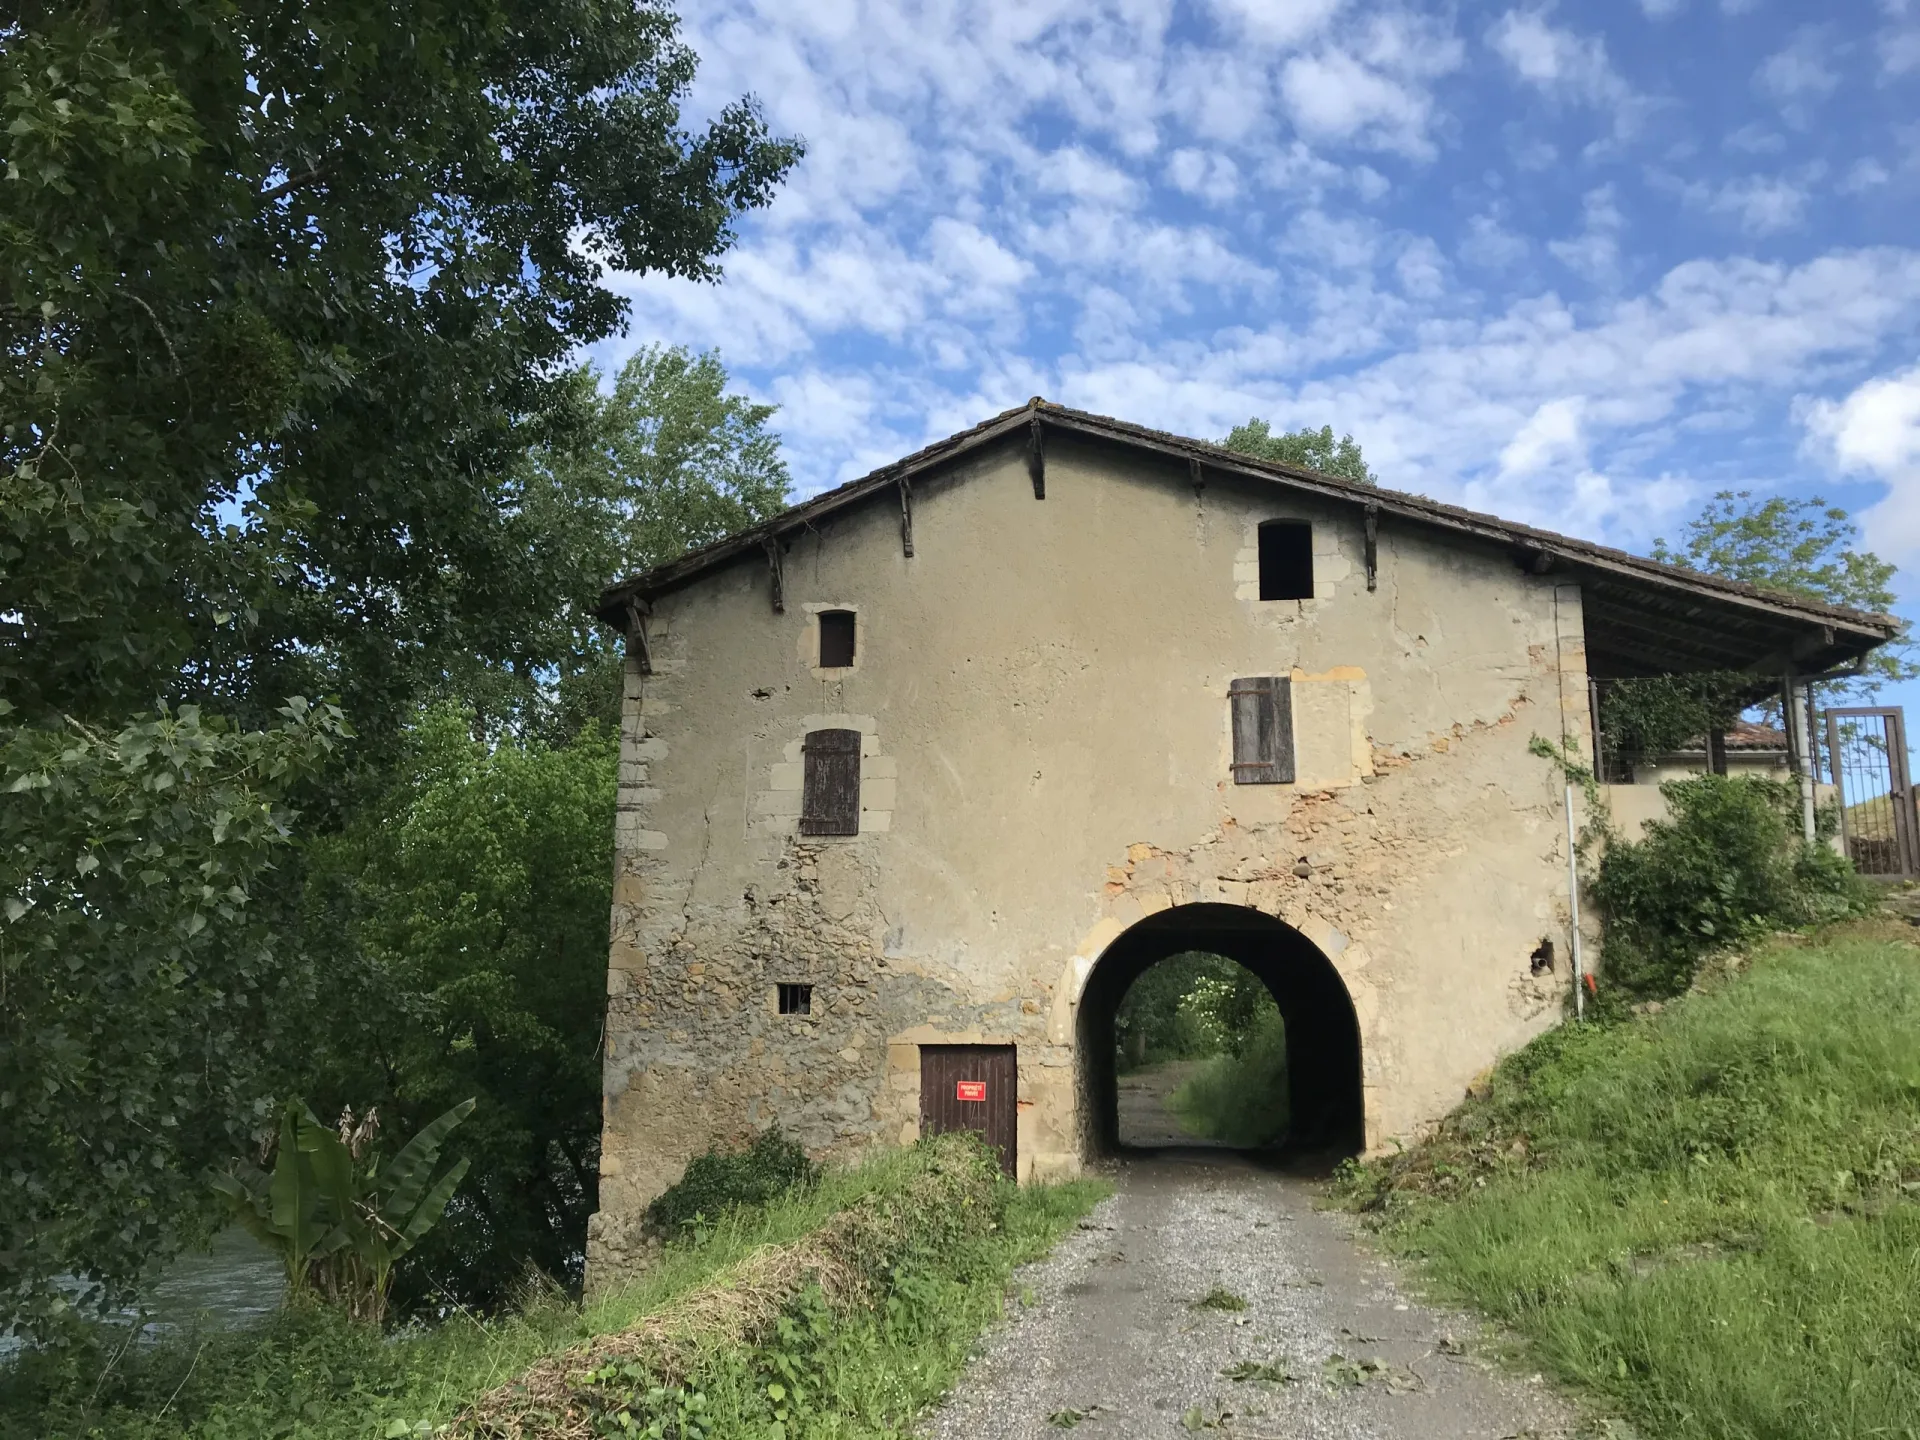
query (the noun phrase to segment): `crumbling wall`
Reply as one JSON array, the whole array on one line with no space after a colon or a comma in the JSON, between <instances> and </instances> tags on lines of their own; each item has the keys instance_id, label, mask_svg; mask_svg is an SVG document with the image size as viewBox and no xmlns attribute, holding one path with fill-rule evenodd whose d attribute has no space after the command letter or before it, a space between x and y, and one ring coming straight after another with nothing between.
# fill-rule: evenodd
<instances>
[{"instance_id":1,"label":"crumbling wall","mask_svg":"<svg viewBox=\"0 0 1920 1440\"><path fill-rule=\"evenodd\" d=\"M637 1215L695 1153L777 1121L817 1155L840 1155L916 1133L920 1043L1011 1043L1018 1046L1022 1175L1070 1173L1081 1159L1073 1019L1080 991L1107 944L1144 916L1198 899L1258 908L1305 933L1340 970L1361 1021L1369 1143L1408 1133L1449 1107L1470 1075L1553 1019L1567 972L1534 975L1527 959L1543 936L1565 935L1564 822L1556 772L1527 750L1533 733L1584 745L1585 681L1577 591L1525 573L1505 556L1383 524L1369 589L1360 509L1220 480L1203 489L1114 451L1050 449L1046 499L1035 500L1017 450L915 486L915 556L902 554L897 512L878 504L828 519L783 555L784 612L775 612L765 563L744 561L657 601L647 632L654 673L628 672L609 990L603 1178L589 1261L600 1278L633 1264ZM1232 784L1227 686L1247 674L1291 677L1299 782L1277 787ZM820 727L862 732L860 834L812 839L798 835L802 737ZM1315 598L1257 600L1257 524L1281 515L1314 524ZM815 617L825 608L857 609L856 667L820 669ZM813 984L815 1014L778 1015L775 985Z\"/></svg>"}]
</instances>

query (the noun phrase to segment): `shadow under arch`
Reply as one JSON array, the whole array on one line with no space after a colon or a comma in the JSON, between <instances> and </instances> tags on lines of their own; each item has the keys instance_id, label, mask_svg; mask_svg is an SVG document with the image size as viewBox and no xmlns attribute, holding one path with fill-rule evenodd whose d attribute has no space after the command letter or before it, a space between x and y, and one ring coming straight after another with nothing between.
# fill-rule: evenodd
<instances>
[{"instance_id":1,"label":"shadow under arch","mask_svg":"<svg viewBox=\"0 0 1920 1440\"><path fill-rule=\"evenodd\" d=\"M1329 958L1300 932L1262 911L1229 904L1197 903L1171 907L1137 922L1106 947L1089 973L1076 1012L1076 1048L1082 1148L1090 1157L1119 1150L1114 1018L1129 987L1153 964L1183 951L1206 951L1235 960L1262 981L1272 995L1284 1020L1292 1122L1283 1148L1296 1152L1357 1154L1365 1148L1360 1029L1348 990Z\"/></svg>"}]
</instances>

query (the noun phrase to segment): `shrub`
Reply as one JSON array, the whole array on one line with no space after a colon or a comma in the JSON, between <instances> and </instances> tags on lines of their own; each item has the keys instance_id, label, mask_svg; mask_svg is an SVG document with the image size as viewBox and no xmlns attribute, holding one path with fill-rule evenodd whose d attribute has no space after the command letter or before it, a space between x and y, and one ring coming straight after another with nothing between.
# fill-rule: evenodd
<instances>
[{"instance_id":1,"label":"shrub","mask_svg":"<svg viewBox=\"0 0 1920 1440\"><path fill-rule=\"evenodd\" d=\"M1605 925L1607 975L1618 994L1654 998L1675 994L1689 986L1704 955L1763 931L1831 920L1865 911L1867 894L1848 863L1824 845L1806 846L1794 821L1798 798L1787 784L1703 774L1662 785L1672 818L1649 823L1639 842L1609 841L1590 892Z\"/></svg>"},{"instance_id":2,"label":"shrub","mask_svg":"<svg viewBox=\"0 0 1920 1440\"><path fill-rule=\"evenodd\" d=\"M678 1235L698 1220L714 1221L730 1210L759 1208L797 1189L813 1185L820 1173L801 1147L775 1126L762 1133L749 1147L734 1152L715 1147L689 1163L681 1180L658 1196L647 1209L647 1228L666 1236Z\"/></svg>"},{"instance_id":3,"label":"shrub","mask_svg":"<svg viewBox=\"0 0 1920 1440\"><path fill-rule=\"evenodd\" d=\"M1255 1021L1238 1055L1219 1055L1207 1061L1177 1089L1170 1103L1188 1132L1238 1147L1259 1147L1275 1143L1286 1135L1290 1117L1284 1022L1272 1006Z\"/></svg>"}]
</instances>

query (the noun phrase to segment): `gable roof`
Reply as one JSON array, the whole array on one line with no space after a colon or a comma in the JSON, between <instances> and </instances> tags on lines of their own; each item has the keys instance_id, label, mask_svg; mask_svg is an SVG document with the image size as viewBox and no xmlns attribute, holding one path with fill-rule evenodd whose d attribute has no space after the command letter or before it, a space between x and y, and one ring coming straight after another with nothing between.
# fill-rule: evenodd
<instances>
[{"instance_id":1,"label":"gable roof","mask_svg":"<svg viewBox=\"0 0 1920 1440\"><path fill-rule=\"evenodd\" d=\"M1427 531L1506 548L1518 564L1538 575L1564 575L1582 586L1591 673L1598 675L1674 673L1716 669L1752 671L1756 676L1812 675L1852 665L1871 649L1901 633L1903 623L1892 616L1830 605L1661 562L1407 493L1353 482L1035 398L739 532L609 587L595 613L615 628L625 628L630 607L681 587L788 534L978 451L1034 433L1069 436L1165 458L1190 473L1227 475L1354 506Z\"/></svg>"}]
</instances>

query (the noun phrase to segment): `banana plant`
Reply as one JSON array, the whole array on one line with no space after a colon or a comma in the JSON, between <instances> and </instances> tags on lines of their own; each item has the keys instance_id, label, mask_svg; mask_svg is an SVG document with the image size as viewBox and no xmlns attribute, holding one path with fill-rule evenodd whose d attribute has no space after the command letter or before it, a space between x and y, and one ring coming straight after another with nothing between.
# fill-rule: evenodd
<instances>
[{"instance_id":1,"label":"banana plant","mask_svg":"<svg viewBox=\"0 0 1920 1440\"><path fill-rule=\"evenodd\" d=\"M432 1121L383 1166L370 1150L377 1127L371 1114L355 1129L349 1110L337 1130L320 1123L303 1101L291 1098L283 1109L272 1173L245 1163L210 1179L214 1188L227 1198L237 1219L280 1256L287 1270L290 1294L315 1292L359 1318L377 1323L383 1319L394 1266L440 1219L470 1164L462 1158L435 1178L433 1173L446 1138L475 1108L470 1098Z\"/></svg>"}]
</instances>

